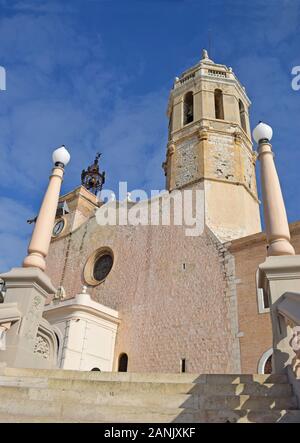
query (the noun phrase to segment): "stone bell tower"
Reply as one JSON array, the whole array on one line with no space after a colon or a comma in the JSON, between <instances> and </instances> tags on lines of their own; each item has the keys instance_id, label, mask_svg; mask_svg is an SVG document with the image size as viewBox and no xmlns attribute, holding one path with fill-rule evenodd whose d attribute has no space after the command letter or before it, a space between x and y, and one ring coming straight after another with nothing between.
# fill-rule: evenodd
<instances>
[{"instance_id":1,"label":"stone bell tower","mask_svg":"<svg viewBox=\"0 0 300 443\"><path fill-rule=\"evenodd\" d=\"M191 188L203 189L205 201L205 222L221 241L225 241L246 236L261 231L260 217L255 174L255 166L256 156L252 149L248 110L251 103L244 89L231 69L224 65L214 63L208 56L207 51L203 50L202 58L199 63L186 71L181 76L176 78L170 94L168 106L169 134L166 160L163 164L166 176L166 186L168 190Z\"/></svg>"}]
</instances>

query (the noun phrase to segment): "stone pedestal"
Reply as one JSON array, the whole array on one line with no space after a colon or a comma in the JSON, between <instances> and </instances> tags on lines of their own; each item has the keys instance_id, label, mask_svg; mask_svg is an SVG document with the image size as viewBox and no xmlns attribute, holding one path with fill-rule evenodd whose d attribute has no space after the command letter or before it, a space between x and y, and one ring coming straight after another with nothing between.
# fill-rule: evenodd
<instances>
[{"instance_id":1,"label":"stone pedestal","mask_svg":"<svg viewBox=\"0 0 300 443\"><path fill-rule=\"evenodd\" d=\"M55 293L55 289L47 275L38 268L14 268L7 273L0 275L6 283L7 291L4 303L0 305L0 324L6 325L5 340L5 349L0 351L0 362L4 362L10 367L51 368L56 366L56 354L57 348L55 336L49 324L42 317L46 298L51 294ZM13 307L16 314L12 317L6 318L7 306ZM15 315L19 313L19 317Z\"/></svg>"},{"instance_id":2,"label":"stone pedestal","mask_svg":"<svg viewBox=\"0 0 300 443\"><path fill-rule=\"evenodd\" d=\"M274 256L268 257L264 263L259 266L259 287L263 288L268 295L270 302L270 310L273 334L273 359L272 357L273 372L278 373L285 373L287 366L292 364L294 353L291 347L290 342L292 335L292 325L289 325L284 316L280 315L278 308L283 300L283 294L287 292L300 292L300 255L288 255L284 256Z\"/></svg>"},{"instance_id":3,"label":"stone pedestal","mask_svg":"<svg viewBox=\"0 0 300 443\"><path fill-rule=\"evenodd\" d=\"M79 370L90 371L95 368L102 371L113 371L114 356L117 331L120 320L118 312L110 308L92 300L87 293L82 293L71 299L59 302L55 302L45 308L44 317L51 323L60 338L59 366L63 369Z\"/></svg>"}]
</instances>

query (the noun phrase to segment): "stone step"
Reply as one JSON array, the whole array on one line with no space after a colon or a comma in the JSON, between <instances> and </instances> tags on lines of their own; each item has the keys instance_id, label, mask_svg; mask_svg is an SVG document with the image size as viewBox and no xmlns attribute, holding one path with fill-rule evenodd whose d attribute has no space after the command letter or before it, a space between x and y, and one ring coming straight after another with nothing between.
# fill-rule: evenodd
<instances>
[{"instance_id":1,"label":"stone step","mask_svg":"<svg viewBox=\"0 0 300 443\"><path fill-rule=\"evenodd\" d=\"M289 383L287 375L283 374L242 374L238 375L222 374L207 374L206 377L206 382L213 384L238 384L249 383L262 384L266 383L270 384L285 383Z\"/></svg>"},{"instance_id":2,"label":"stone step","mask_svg":"<svg viewBox=\"0 0 300 443\"><path fill-rule=\"evenodd\" d=\"M108 423L123 422L175 423L184 422L189 423L204 422L239 422L244 423L257 422L293 422L300 423L300 411L296 409L297 403L286 375L249 375L211 374L207 375L191 374L167 374L94 372L7 368L0 365L0 422L104 422Z\"/></svg>"},{"instance_id":3,"label":"stone step","mask_svg":"<svg viewBox=\"0 0 300 443\"><path fill-rule=\"evenodd\" d=\"M30 388L13 387L0 387L0 400L1 398L0 410L5 413L6 407L10 408L10 402L19 401L21 405L27 403L34 408L34 402L44 401L47 404L54 404L58 407L64 407L64 405L70 402L88 407L101 409L102 407L113 406L126 406L131 407L177 409L177 408L192 409L196 410L201 409L211 410L226 409L250 409L254 411L260 410L277 409L297 409L297 403L295 397L261 397L245 395L228 396L196 394L177 394L161 395L161 393L147 393L129 392L113 393L108 391L104 392L82 391L75 391L60 389Z\"/></svg>"},{"instance_id":4,"label":"stone step","mask_svg":"<svg viewBox=\"0 0 300 443\"><path fill-rule=\"evenodd\" d=\"M48 388L49 386L49 379L44 377L30 377L10 376L6 376L0 375L0 386L22 387L33 387Z\"/></svg>"},{"instance_id":5,"label":"stone step","mask_svg":"<svg viewBox=\"0 0 300 443\"><path fill-rule=\"evenodd\" d=\"M87 421L71 419L63 419L59 417L46 417L42 416L38 417L34 416L35 417L23 415L14 415L0 414L0 423L97 423L97 421Z\"/></svg>"},{"instance_id":6,"label":"stone step","mask_svg":"<svg viewBox=\"0 0 300 443\"><path fill-rule=\"evenodd\" d=\"M290 410L254 411L245 409L239 410L229 410L223 409L225 410L211 411L213 410L204 411L204 423L228 423L226 422L235 423L300 423L300 411ZM197 420L197 413L194 414L194 419Z\"/></svg>"},{"instance_id":7,"label":"stone step","mask_svg":"<svg viewBox=\"0 0 300 443\"><path fill-rule=\"evenodd\" d=\"M45 409L44 402L40 402L41 409L39 413L30 415L30 411L26 410L26 414L17 412L16 410L4 413L0 411L0 422L3 423L11 422L16 423L20 422L29 423L57 422L61 423L66 422L72 423L76 422L119 423L224 423L228 422L237 423L300 423L300 411L278 410L266 411L236 410L238 411L226 410L209 410L195 411L186 409L161 409L151 410L143 408L113 407L109 407L100 412L87 409L84 404L81 409L71 404L62 410L53 409L53 415L45 415L42 414Z\"/></svg>"},{"instance_id":8,"label":"stone step","mask_svg":"<svg viewBox=\"0 0 300 443\"><path fill-rule=\"evenodd\" d=\"M190 394L199 393L215 395L242 395L240 394L263 396L277 396L286 397L292 395L292 390L291 385L285 383L271 384L267 383L261 384L252 383L244 384L229 384L177 383L132 382L116 382L97 380L70 380L53 378L21 377L5 376L0 376L0 386L25 387L73 390L78 390L103 392L107 391L115 393L124 392L158 392L163 395L168 394Z\"/></svg>"},{"instance_id":9,"label":"stone step","mask_svg":"<svg viewBox=\"0 0 300 443\"><path fill-rule=\"evenodd\" d=\"M176 383L199 383L222 384L236 384L255 383L259 384L268 383L288 383L287 376L282 374L244 374L240 375L222 374L190 374L186 373L182 374L152 373L129 373L88 371L55 370L0 367L0 375L43 378L44 377L74 380L85 380L114 381L125 382L143 382Z\"/></svg>"},{"instance_id":10,"label":"stone step","mask_svg":"<svg viewBox=\"0 0 300 443\"><path fill-rule=\"evenodd\" d=\"M128 392L114 393L109 391L99 392L90 390L86 392L84 391L77 391L58 389L7 387L0 387L0 398L3 406L11 400L19 400L23 402L39 401L52 402L59 406L69 402L75 404L84 403L93 407L97 406L102 407L110 406L149 407L180 408L183 404L187 407L194 409L198 407L199 401L199 397L194 395L178 394L162 395L159 393L148 393Z\"/></svg>"},{"instance_id":11,"label":"stone step","mask_svg":"<svg viewBox=\"0 0 300 443\"><path fill-rule=\"evenodd\" d=\"M215 396L199 397L199 408L202 409L212 410L217 409L228 409L232 410L249 409L253 411L259 411L277 409L297 409L297 399L294 397L266 397L246 395L232 396Z\"/></svg>"}]
</instances>

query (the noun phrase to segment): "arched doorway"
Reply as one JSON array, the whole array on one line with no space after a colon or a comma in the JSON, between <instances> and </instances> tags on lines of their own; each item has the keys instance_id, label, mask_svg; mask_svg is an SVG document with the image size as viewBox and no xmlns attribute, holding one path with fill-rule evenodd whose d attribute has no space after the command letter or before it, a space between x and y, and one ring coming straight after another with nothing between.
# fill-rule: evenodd
<instances>
[{"instance_id":1,"label":"arched doorway","mask_svg":"<svg viewBox=\"0 0 300 443\"><path fill-rule=\"evenodd\" d=\"M118 362L118 372L127 372L128 362L128 355L125 353L121 353L123 354L120 354Z\"/></svg>"},{"instance_id":2,"label":"arched doorway","mask_svg":"<svg viewBox=\"0 0 300 443\"><path fill-rule=\"evenodd\" d=\"M264 353L260 359L258 365L258 373L261 374L271 374L272 372L272 359L273 349L271 348Z\"/></svg>"},{"instance_id":3,"label":"arched doorway","mask_svg":"<svg viewBox=\"0 0 300 443\"><path fill-rule=\"evenodd\" d=\"M271 374L272 372L272 354L266 361L264 367L264 374Z\"/></svg>"}]
</instances>

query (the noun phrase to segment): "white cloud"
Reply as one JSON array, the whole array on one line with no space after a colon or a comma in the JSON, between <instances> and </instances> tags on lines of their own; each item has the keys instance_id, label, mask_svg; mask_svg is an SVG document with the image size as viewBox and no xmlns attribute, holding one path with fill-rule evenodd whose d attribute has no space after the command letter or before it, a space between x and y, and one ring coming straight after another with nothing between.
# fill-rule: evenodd
<instances>
[{"instance_id":1,"label":"white cloud","mask_svg":"<svg viewBox=\"0 0 300 443\"><path fill-rule=\"evenodd\" d=\"M107 186L116 189L117 181L127 179L130 187L163 188L164 177L161 165L164 158L167 121L165 114L167 98L166 91L153 92L137 97L127 96L126 84L135 80L134 74L116 72L106 60L103 45L100 37L91 40L77 32L73 23L57 15L30 14L30 2L25 5L26 14L18 7L18 13L0 19L0 58L7 69L7 91L1 96L0 141L0 158L1 164L10 166L2 168L1 192L9 197L18 188L18 197L1 201L6 214L0 226L0 233L4 250L0 264L4 268L22 260L29 238L29 231L26 220L37 213L48 179L51 166L51 153L58 145L65 144L71 152L71 161L66 170L62 192L66 192L80 184L80 173L94 158L95 153L99 151L103 153L102 161L106 171ZM16 229L12 228L9 221L13 218ZM28 201L34 209L26 211ZM10 241L14 248L9 248Z\"/></svg>"},{"instance_id":2,"label":"white cloud","mask_svg":"<svg viewBox=\"0 0 300 443\"><path fill-rule=\"evenodd\" d=\"M165 113L167 99L166 91L162 91L155 93L150 93L144 96L137 97L126 100L119 100L111 115L111 119L106 126L102 128L99 138L99 144L103 149L105 153L105 161L109 174L114 173L113 182L127 180L131 186L136 186L141 185L147 189L159 187L164 185L163 172L161 166L165 153L167 120Z\"/></svg>"}]
</instances>

